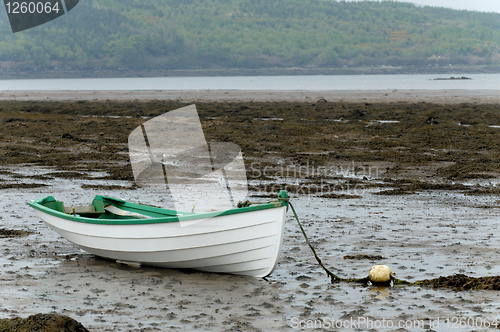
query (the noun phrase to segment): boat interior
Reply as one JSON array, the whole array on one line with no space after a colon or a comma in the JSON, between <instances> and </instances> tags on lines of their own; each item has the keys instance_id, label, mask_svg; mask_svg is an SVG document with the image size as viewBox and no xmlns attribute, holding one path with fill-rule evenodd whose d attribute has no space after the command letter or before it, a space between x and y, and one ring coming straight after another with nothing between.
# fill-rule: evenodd
<instances>
[{"instance_id":1,"label":"boat interior","mask_svg":"<svg viewBox=\"0 0 500 332\"><path fill-rule=\"evenodd\" d=\"M88 218L103 219L149 219L171 217L175 217L181 215L192 214L187 212L178 213L177 211L165 209L149 206L131 203L118 199L97 195L93 200L91 204L86 206L65 206L63 202L55 200L52 196L46 197L40 204L50 209L67 214Z\"/></svg>"}]
</instances>

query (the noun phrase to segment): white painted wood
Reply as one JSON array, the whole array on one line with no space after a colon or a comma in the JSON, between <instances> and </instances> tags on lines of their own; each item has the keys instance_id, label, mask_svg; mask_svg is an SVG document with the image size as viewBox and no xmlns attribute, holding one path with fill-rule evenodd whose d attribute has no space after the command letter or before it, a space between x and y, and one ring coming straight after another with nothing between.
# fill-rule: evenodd
<instances>
[{"instance_id":1,"label":"white painted wood","mask_svg":"<svg viewBox=\"0 0 500 332\"><path fill-rule=\"evenodd\" d=\"M214 217L187 224L177 222L128 225L112 225L84 223L64 219L36 210L37 215L52 229L85 251L102 257L134 263L169 268L191 268L203 271L236 274L258 277L263 277L271 273L276 266L281 248L286 206L268 209Z\"/></svg>"}]
</instances>

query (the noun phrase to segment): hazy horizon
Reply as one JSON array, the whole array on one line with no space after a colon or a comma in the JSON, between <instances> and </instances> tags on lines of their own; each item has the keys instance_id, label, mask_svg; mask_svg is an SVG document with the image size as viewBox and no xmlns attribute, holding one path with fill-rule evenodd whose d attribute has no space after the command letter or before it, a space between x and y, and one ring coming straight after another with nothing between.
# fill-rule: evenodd
<instances>
[{"instance_id":1,"label":"hazy horizon","mask_svg":"<svg viewBox=\"0 0 500 332\"><path fill-rule=\"evenodd\" d=\"M485 12L493 12L500 13L500 0L477 0L473 1L467 0L396 0L399 2L407 2L412 3L418 5L438 7L443 7L461 10L473 10ZM364 0L345 0L348 1L366 1Z\"/></svg>"}]
</instances>

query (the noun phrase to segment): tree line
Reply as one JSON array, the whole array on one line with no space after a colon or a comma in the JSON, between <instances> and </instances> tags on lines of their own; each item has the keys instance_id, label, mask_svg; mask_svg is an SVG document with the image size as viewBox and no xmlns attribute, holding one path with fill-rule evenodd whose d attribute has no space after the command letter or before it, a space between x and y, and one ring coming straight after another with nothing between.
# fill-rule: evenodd
<instances>
[{"instance_id":1,"label":"tree line","mask_svg":"<svg viewBox=\"0 0 500 332\"><path fill-rule=\"evenodd\" d=\"M405 66L500 64L500 14L455 10L433 7L418 7L412 4L389 1L342 2L323 0L156 0L145 1L125 0L81 0L78 6L66 15L46 24L20 33L12 34L5 9L0 9L0 68L41 70L77 68L84 69L164 69L303 67Z\"/></svg>"}]
</instances>

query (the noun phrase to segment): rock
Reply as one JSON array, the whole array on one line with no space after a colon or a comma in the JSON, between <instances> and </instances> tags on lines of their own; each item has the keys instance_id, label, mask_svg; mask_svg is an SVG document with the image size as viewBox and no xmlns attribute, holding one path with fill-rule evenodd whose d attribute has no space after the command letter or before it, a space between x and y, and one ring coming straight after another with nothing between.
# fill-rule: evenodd
<instances>
[{"instance_id":1,"label":"rock","mask_svg":"<svg viewBox=\"0 0 500 332\"><path fill-rule=\"evenodd\" d=\"M369 279L372 283L377 284L381 284L390 283L392 275L392 271L391 270L388 266L384 265L376 265L371 268L369 272Z\"/></svg>"},{"instance_id":2,"label":"rock","mask_svg":"<svg viewBox=\"0 0 500 332\"><path fill-rule=\"evenodd\" d=\"M439 124L439 122L433 117L429 117L425 122L428 124Z\"/></svg>"},{"instance_id":3,"label":"rock","mask_svg":"<svg viewBox=\"0 0 500 332\"><path fill-rule=\"evenodd\" d=\"M5 332L55 332L53 331L62 332L89 332L83 325L70 317L53 314L36 314L23 319L23 318L18 317L10 319L0 319L0 331Z\"/></svg>"}]
</instances>

